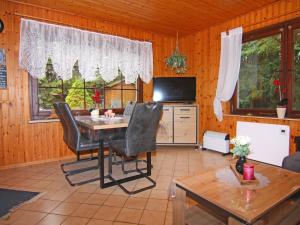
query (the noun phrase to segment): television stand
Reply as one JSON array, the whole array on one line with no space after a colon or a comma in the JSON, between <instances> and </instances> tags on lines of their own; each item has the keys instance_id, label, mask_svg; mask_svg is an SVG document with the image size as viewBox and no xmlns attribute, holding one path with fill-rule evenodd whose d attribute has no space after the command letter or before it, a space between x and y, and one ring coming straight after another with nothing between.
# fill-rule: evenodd
<instances>
[{"instance_id":1,"label":"television stand","mask_svg":"<svg viewBox=\"0 0 300 225\"><path fill-rule=\"evenodd\" d=\"M162 118L160 121L157 136L157 145L189 145L198 147L198 105L194 104L163 104L163 113Z\"/></svg>"}]
</instances>

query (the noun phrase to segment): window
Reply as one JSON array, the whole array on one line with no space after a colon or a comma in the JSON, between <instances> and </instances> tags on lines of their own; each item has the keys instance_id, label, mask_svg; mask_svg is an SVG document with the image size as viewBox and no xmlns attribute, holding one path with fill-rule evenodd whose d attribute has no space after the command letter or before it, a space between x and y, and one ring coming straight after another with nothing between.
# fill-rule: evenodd
<instances>
[{"instance_id":1,"label":"window","mask_svg":"<svg viewBox=\"0 0 300 225\"><path fill-rule=\"evenodd\" d=\"M51 59L49 59L46 66L46 76L42 79L35 79L30 76L31 104L31 109L32 119L43 119L52 118L56 116L53 109L53 102L58 101L63 101L67 102L72 110L82 114L88 113L91 108L95 107L92 97L96 90L100 91L100 104L97 105L103 110L108 109L114 109L118 112L121 113L128 101L142 101L142 87L139 80L131 84L125 84L121 71L120 70L117 77L111 82L105 82L102 78L100 73L96 72L96 80L92 81L86 81L82 78L78 68L78 63L75 63L71 80L61 80L54 70L52 64Z\"/></svg>"},{"instance_id":2,"label":"window","mask_svg":"<svg viewBox=\"0 0 300 225\"><path fill-rule=\"evenodd\" d=\"M232 114L243 114L267 116L276 116L276 107L280 100L278 88L274 84L274 80L280 80L281 87L282 99L287 98L287 117L300 117L300 19L280 24L260 30L244 34L243 40L241 64L239 78L232 103Z\"/></svg>"}]
</instances>

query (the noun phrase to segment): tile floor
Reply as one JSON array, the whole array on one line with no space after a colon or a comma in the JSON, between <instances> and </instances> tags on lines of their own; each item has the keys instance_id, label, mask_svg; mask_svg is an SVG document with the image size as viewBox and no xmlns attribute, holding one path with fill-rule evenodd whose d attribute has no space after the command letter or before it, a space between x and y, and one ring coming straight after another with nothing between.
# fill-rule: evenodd
<instances>
[{"instance_id":1,"label":"tile floor","mask_svg":"<svg viewBox=\"0 0 300 225\"><path fill-rule=\"evenodd\" d=\"M20 207L11 214L8 218L0 220L0 224L25 225L56 225L60 224L65 225L127 225L131 224L152 225L172 225L172 200L171 196L173 191L172 180L173 178L190 175L204 171L211 167L221 167L228 164L228 157L223 157L221 154L209 151L196 151L191 147L159 147L152 159L153 166L152 173L152 178L156 180L157 184L155 188L132 196L127 196L119 187L113 187L105 189L99 189L99 181L77 187L70 186L66 181L60 168L60 161L0 171L0 187L32 191L38 191L42 193L38 199ZM133 189L147 185L147 182L143 179L127 183L127 188ZM83 175L78 176L73 180L85 178L88 176L97 176L98 171L90 171ZM212 223L207 220L207 225ZM116 174L120 173L116 170Z\"/></svg>"}]
</instances>

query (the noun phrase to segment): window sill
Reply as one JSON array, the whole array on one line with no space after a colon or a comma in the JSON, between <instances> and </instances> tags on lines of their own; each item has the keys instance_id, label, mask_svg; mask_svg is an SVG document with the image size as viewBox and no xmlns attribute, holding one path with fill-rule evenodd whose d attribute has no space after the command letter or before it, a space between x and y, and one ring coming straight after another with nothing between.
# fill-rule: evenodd
<instances>
[{"instance_id":1,"label":"window sill","mask_svg":"<svg viewBox=\"0 0 300 225\"><path fill-rule=\"evenodd\" d=\"M42 123L47 123L56 122L60 122L60 120L58 119L46 119L42 120L31 120L30 119L29 124Z\"/></svg>"},{"instance_id":2,"label":"window sill","mask_svg":"<svg viewBox=\"0 0 300 225\"><path fill-rule=\"evenodd\" d=\"M226 117L234 117L249 118L264 119L278 120L287 121L300 121L300 119L298 118L288 118L280 119L276 117L263 116L249 115L232 114L231 114L223 114L225 118Z\"/></svg>"}]
</instances>

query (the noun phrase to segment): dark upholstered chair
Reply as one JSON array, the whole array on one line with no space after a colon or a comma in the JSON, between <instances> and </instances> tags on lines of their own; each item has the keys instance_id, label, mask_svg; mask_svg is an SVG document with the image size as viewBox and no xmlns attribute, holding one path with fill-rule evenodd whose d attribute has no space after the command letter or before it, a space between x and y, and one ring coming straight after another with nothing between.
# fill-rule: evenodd
<instances>
[{"instance_id":1,"label":"dark upholstered chair","mask_svg":"<svg viewBox=\"0 0 300 225\"><path fill-rule=\"evenodd\" d=\"M129 117L131 116L133 111L136 104L136 102L130 101L130 103L129 101L125 107L123 114L123 116Z\"/></svg>"},{"instance_id":2,"label":"dark upholstered chair","mask_svg":"<svg viewBox=\"0 0 300 225\"><path fill-rule=\"evenodd\" d=\"M297 152L292 156L289 156L285 157L282 164L282 168L297 172L299 172L300 174L300 153L299 151Z\"/></svg>"},{"instance_id":3,"label":"dark upholstered chair","mask_svg":"<svg viewBox=\"0 0 300 225\"><path fill-rule=\"evenodd\" d=\"M137 103L134 109L127 128L125 136L123 139L113 140L109 141L109 175L110 179L117 183L126 193L130 194L134 194L154 187L157 184L149 177L151 174L151 152L156 150L156 135L159 122L162 112L162 105L158 103ZM138 168L138 161L135 161L136 165L136 170L133 171L140 173L135 177L139 178L145 178L152 182L152 185L141 189L130 192L117 180L113 178L112 167L113 167L112 158L112 153L116 153L124 159L125 158L137 158L140 153L147 153L147 173L142 172L142 170ZM125 178L125 182L132 180L130 177ZM124 179L121 180L124 182Z\"/></svg>"},{"instance_id":4,"label":"dark upholstered chair","mask_svg":"<svg viewBox=\"0 0 300 225\"><path fill-rule=\"evenodd\" d=\"M56 113L60 120L63 127L64 133L64 138L63 136L64 141L70 149L76 152L77 156L77 161L65 163L61 165L63 171L67 180L72 186L85 184L100 179L96 178L83 181L77 183L73 183L69 178L70 176L81 173L98 168L98 166L91 166L79 169L72 170L66 171L64 167L70 165L83 162L89 160L98 159L98 157L94 157L82 159L80 159L80 153L88 151L93 151L97 149L99 150L99 141L89 137L88 135L83 135L80 130L70 109L67 103L59 102L53 103Z\"/></svg>"}]
</instances>

